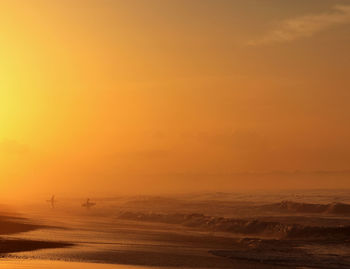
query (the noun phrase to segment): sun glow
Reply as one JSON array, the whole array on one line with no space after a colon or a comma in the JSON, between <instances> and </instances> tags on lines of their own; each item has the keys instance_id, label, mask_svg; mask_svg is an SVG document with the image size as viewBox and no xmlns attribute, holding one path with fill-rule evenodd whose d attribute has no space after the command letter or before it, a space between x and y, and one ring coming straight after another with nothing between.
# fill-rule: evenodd
<instances>
[{"instance_id":1,"label":"sun glow","mask_svg":"<svg viewBox=\"0 0 350 269\"><path fill-rule=\"evenodd\" d=\"M101 191L108 191L119 185L121 192L134 192L134 184L150 191L196 189L198 179L202 188L216 185L212 178L220 178L222 187L243 188L253 186L268 187L287 186L275 176L263 183L255 178L249 186L234 174L252 175L248 172L344 170L348 167L350 147L346 141L349 134L347 96L350 83L345 73L348 56L333 52L348 50L340 30L347 21L347 14L333 14L332 8L315 12L322 25L306 36L299 33L300 29L285 28L285 19L274 23L271 10L264 12L240 1L204 1L209 5L202 5L195 1L138 1L138 6L128 1L66 1L14 1L1 1L0 13L0 157L3 161L0 176L15 186L29 186L34 183L43 190L65 190L67 186L79 186L84 182L83 192L101 187ZM295 38L277 41L261 42L273 29L264 29L276 24L277 30L295 34ZM315 15L295 16L289 2L289 8L281 8L281 17L293 17L292 21L308 23ZM328 17L346 16L341 23L333 23ZM331 40L327 47L315 46L324 43L322 38ZM93 183L100 180L105 183L98 186ZM328 27L335 28L333 33L327 32Z\"/></svg>"}]
</instances>

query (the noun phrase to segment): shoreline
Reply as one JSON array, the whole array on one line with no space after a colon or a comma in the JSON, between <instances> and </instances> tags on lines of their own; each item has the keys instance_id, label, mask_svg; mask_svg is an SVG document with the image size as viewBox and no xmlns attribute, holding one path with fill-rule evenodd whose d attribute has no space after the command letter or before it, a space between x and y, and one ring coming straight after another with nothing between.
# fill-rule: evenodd
<instances>
[{"instance_id":1,"label":"shoreline","mask_svg":"<svg viewBox=\"0 0 350 269\"><path fill-rule=\"evenodd\" d=\"M62 248L66 247L73 246L73 244L64 242L48 241L31 240L21 239L14 239L4 238L1 236L5 236L32 231L45 228L53 228L48 226L36 224L29 223L29 220L23 218L7 216L2 215L4 216L0 216L0 257L4 257L10 253L15 253L25 251L32 251L42 249L58 248Z\"/></svg>"}]
</instances>

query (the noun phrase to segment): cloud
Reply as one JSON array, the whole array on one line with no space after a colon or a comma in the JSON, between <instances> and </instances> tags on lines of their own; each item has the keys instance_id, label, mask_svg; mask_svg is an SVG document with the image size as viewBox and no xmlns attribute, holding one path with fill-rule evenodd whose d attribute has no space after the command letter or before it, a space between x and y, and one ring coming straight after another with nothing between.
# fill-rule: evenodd
<instances>
[{"instance_id":1,"label":"cloud","mask_svg":"<svg viewBox=\"0 0 350 269\"><path fill-rule=\"evenodd\" d=\"M318 14L313 14L299 17L283 21L278 24L275 29L271 30L262 37L258 39L250 41L248 44L253 46L277 43L281 43L288 42L311 36L318 33L322 31L338 25L346 24L350 23L350 5L336 5L332 10L326 13Z\"/></svg>"}]
</instances>

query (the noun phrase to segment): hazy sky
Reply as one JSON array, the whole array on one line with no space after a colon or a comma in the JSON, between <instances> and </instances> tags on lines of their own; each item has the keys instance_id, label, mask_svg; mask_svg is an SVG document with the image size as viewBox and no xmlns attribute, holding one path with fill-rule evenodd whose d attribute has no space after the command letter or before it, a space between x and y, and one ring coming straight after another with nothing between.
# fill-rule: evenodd
<instances>
[{"instance_id":1,"label":"hazy sky","mask_svg":"<svg viewBox=\"0 0 350 269\"><path fill-rule=\"evenodd\" d=\"M350 1L324 0L55 0L48 1L22 0L1 0L0 6L0 194L4 196L39 193L144 193L203 190L234 190L263 188L350 187L350 127Z\"/></svg>"}]
</instances>

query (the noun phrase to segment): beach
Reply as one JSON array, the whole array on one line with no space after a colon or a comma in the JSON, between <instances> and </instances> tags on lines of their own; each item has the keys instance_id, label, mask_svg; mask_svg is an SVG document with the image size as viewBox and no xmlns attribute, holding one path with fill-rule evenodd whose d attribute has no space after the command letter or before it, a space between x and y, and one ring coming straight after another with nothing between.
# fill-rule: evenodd
<instances>
[{"instance_id":1,"label":"beach","mask_svg":"<svg viewBox=\"0 0 350 269\"><path fill-rule=\"evenodd\" d=\"M76 201L62 201L60 205L53 209L46 205L41 205L26 207L16 217L1 217L2 228L0 245L1 253L1 266L8 268L76 268L80 264L96 268L238 268L246 269L255 268L261 269L276 268L299 268L309 266L315 268L347 268L350 263L350 244L347 239L349 231L350 219L348 215L337 211L329 211L328 208L339 208L333 204L320 203L333 200L333 194L321 195L317 193L304 196L294 203L276 202L282 197L264 196L251 198L235 194L227 195L204 196L195 198L177 197L128 197L121 199L100 198L96 203L96 207L90 209L82 208ZM315 208L326 208L328 212L314 213ZM210 215L213 208L222 214L216 216Z\"/></svg>"}]
</instances>

